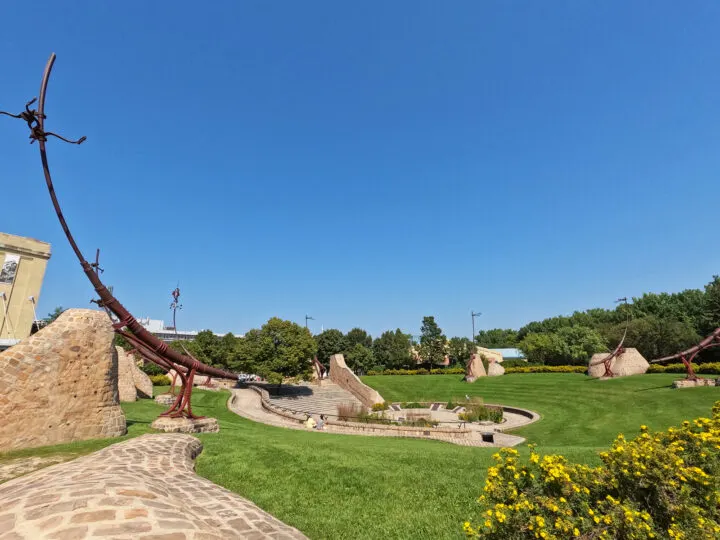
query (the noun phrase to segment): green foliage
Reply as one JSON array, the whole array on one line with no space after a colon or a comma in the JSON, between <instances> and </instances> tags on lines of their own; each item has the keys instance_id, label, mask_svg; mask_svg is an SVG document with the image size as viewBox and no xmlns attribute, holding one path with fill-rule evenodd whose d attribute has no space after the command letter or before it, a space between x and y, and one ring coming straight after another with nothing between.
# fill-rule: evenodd
<instances>
[{"instance_id":1,"label":"green foliage","mask_svg":"<svg viewBox=\"0 0 720 540\"><path fill-rule=\"evenodd\" d=\"M145 373L150 376L156 376L158 375L165 376L166 371L155 364L151 362L144 362L140 369Z\"/></svg>"},{"instance_id":2,"label":"green foliage","mask_svg":"<svg viewBox=\"0 0 720 540\"><path fill-rule=\"evenodd\" d=\"M475 352L476 347L470 339L463 337L453 337L448 342L447 350L451 365L458 365L465 366L469 360L471 355Z\"/></svg>"},{"instance_id":3,"label":"green foliage","mask_svg":"<svg viewBox=\"0 0 720 540\"><path fill-rule=\"evenodd\" d=\"M411 366L413 362L411 351L411 339L410 335L403 333L399 328L395 332L389 331L384 332L380 337L374 340L372 347L376 363L386 369L398 369L407 368Z\"/></svg>"},{"instance_id":4,"label":"green foliage","mask_svg":"<svg viewBox=\"0 0 720 540\"><path fill-rule=\"evenodd\" d=\"M444 361L445 355L445 347L447 339L435 321L434 316L427 316L423 318L419 350L419 354L423 361L431 364L440 364Z\"/></svg>"},{"instance_id":5,"label":"green foliage","mask_svg":"<svg viewBox=\"0 0 720 540\"><path fill-rule=\"evenodd\" d=\"M269 384L279 385L282 384L283 380L283 375L280 373L272 371L265 373L265 378Z\"/></svg>"},{"instance_id":6,"label":"green foliage","mask_svg":"<svg viewBox=\"0 0 720 540\"><path fill-rule=\"evenodd\" d=\"M582 365L559 366L549 365L532 365L528 366L507 367L504 372L507 374L551 373L587 373L587 367Z\"/></svg>"},{"instance_id":7,"label":"green foliage","mask_svg":"<svg viewBox=\"0 0 720 540\"><path fill-rule=\"evenodd\" d=\"M663 432L653 432L645 425L640 426L640 435L631 441L619 434L610 450L599 454L604 466L591 468L586 465L571 463L561 455L541 455L532 449L526 461L513 449L503 449L493 456L497 463L489 468L483 495L478 499L483 508L475 522L465 522L464 531L468 537L499 539L536 537L551 540L573 537L607 539L676 538L713 540L720 536L720 402L716 402L711 418L699 418Z\"/></svg>"},{"instance_id":8,"label":"green foliage","mask_svg":"<svg viewBox=\"0 0 720 540\"><path fill-rule=\"evenodd\" d=\"M650 364L647 373L680 373L684 374L688 372L683 363L676 363L674 364ZM693 366L694 371L699 374L713 374L720 375L720 363L716 362L717 363L705 363Z\"/></svg>"},{"instance_id":9,"label":"green foliage","mask_svg":"<svg viewBox=\"0 0 720 540\"><path fill-rule=\"evenodd\" d=\"M427 405L417 402L402 402L400 406L404 409L420 409L427 408Z\"/></svg>"},{"instance_id":10,"label":"green foliage","mask_svg":"<svg viewBox=\"0 0 720 540\"><path fill-rule=\"evenodd\" d=\"M627 326L627 335L624 343L625 347L632 347L637 348L645 358L650 359L671 355L695 345L702 339L688 320L677 320L661 318L655 315L648 315L642 318L631 320ZM625 330L626 322L611 327L606 333L609 343L619 343Z\"/></svg>"},{"instance_id":11,"label":"green foliage","mask_svg":"<svg viewBox=\"0 0 720 540\"><path fill-rule=\"evenodd\" d=\"M720 326L720 276L715 275L711 282L706 285L705 289L702 318L701 322L698 326L699 331L703 336L708 334Z\"/></svg>"},{"instance_id":12,"label":"green foliage","mask_svg":"<svg viewBox=\"0 0 720 540\"><path fill-rule=\"evenodd\" d=\"M312 369L311 362L317 351L317 345L308 329L293 322L276 318L272 318L258 330L254 329L246 333L245 337L236 346L232 364L236 369L240 367L244 372L258 374L269 380L277 375L288 378L298 376L309 377Z\"/></svg>"},{"instance_id":13,"label":"green foliage","mask_svg":"<svg viewBox=\"0 0 720 540\"><path fill-rule=\"evenodd\" d=\"M317 356L319 361L326 366L329 365L330 357L335 354L345 354L348 348L346 338L340 330L334 329L328 329L314 337L317 345Z\"/></svg>"},{"instance_id":14,"label":"green foliage","mask_svg":"<svg viewBox=\"0 0 720 540\"><path fill-rule=\"evenodd\" d=\"M170 378L164 374L154 374L149 376L150 381L152 382L153 386L165 386L170 384L171 382Z\"/></svg>"},{"instance_id":15,"label":"green foliage","mask_svg":"<svg viewBox=\"0 0 720 540\"><path fill-rule=\"evenodd\" d=\"M476 343L481 346L487 348L512 348L516 347L519 341L518 338L518 331L511 329L491 329L489 330L482 330L477 333L475 339Z\"/></svg>"},{"instance_id":16,"label":"green foliage","mask_svg":"<svg viewBox=\"0 0 720 540\"><path fill-rule=\"evenodd\" d=\"M47 325L55 321L65 310L62 306L58 306L44 318L42 320L44 321L45 325Z\"/></svg>"},{"instance_id":17,"label":"green foliage","mask_svg":"<svg viewBox=\"0 0 720 540\"><path fill-rule=\"evenodd\" d=\"M375 361L372 349L369 348L357 342L347 353L346 358L346 362L349 368L359 373L365 374L374 365Z\"/></svg>"},{"instance_id":18,"label":"green foliage","mask_svg":"<svg viewBox=\"0 0 720 540\"><path fill-rule=\"evenodd\" d=\"M356 327L350 330L345 337L348 349L352 349L355 345L359 344L367 348L371 348L373 343L372 337L364 330Z\"/></svg>"},{"instance_id":19,"label":"green foliage","mask_svg":"<svg viewBox=\"0 0 720 540\"><path fill-rule=\"evenodd\" d=\"M389 405L386 401L382 403L376 403L372 405L371 410L375 412L387 410L389 409Z\"/></svg>"},{"instance_id":20,"label":"green foliage","mask_svg":"<svg viewBox=\"0 0 720 540\"><path fill-rule=\"evenodd\" d=\"M484 405L481 400L475 399L469 402L464 404L465 408L465 412L458 414L458 418L467 422L490 421L498 424L502 422L503 418L503 410L501 407Z\"/></svg>"},{"instance_id":21,"label":"green foliage","mask_svg":"<svg viewBox=\"0 0 720 540\"><path fill-rule=\"evenodd\" d=\"M607 346L599 333L590 328L582 326L572 326L570 327L561 327L556 331L548 333L530 333L520 342L520 347L525 353L530 362L552 365L571 365L586 364L594 353L607 350Z\"/></svg>"},{"instance_id":22,"label":"green foliage","mask_svg":"<svg viewBox=\"0 0 720 540\"><path fill-rule=\"evenodd\" d=\"M127 351L132 349L132 345L127 341L125 337L121 335L116 333L114 336L113 341L113 345L116 346L120 347Z\"/></svg>"}]
</instances>

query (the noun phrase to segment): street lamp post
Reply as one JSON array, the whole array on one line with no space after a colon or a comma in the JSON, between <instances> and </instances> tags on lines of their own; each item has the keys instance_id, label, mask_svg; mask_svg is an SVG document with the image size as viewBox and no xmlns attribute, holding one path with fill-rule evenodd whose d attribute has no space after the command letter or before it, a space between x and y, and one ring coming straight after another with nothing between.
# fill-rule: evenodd
<instances>
[{"instance_id":1,"label":"street lamp post","mask_svg":"<svg viewBox=\"0 0 720 540\"><path fill-rule=\"evenodd\" d=\"M471 310L472 328L472 339L473 345L475 342L475 318L483 314L480 312L475 312Z\"/></svg>"},{"instance_id":2,"label":"street lamp post","mask_svg":"<svg viewBox=\"0 0 720 540\"><path fill-rule=\"evenodd\" d=\"M305 326L307 330L308 328L308 321L311 320L316 320L312 317L307 315L305 315Z\"/></svg>"}]
</instances>

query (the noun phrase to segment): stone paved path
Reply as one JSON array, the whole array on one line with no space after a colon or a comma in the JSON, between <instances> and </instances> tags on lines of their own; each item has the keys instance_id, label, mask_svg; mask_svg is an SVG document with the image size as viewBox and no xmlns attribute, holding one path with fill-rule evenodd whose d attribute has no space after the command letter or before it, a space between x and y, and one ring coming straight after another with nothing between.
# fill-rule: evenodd
<instances>
[{"instance_id":1,"label":"stone paved path","mask_svg":"<svg viewBox=\"0 0 720 540\"><path fill-rule=\"evenodd\" d=\"M0 540L42 539L65 540L97 538L159 540L290 539L305 539L301 532L284 524L250 502L194 473L194 460L202 448L201 441L189 435L175 434L155 434L143 436L117 444L67 463L58 464L0 485Z\"/></svg>"}]
</instances>

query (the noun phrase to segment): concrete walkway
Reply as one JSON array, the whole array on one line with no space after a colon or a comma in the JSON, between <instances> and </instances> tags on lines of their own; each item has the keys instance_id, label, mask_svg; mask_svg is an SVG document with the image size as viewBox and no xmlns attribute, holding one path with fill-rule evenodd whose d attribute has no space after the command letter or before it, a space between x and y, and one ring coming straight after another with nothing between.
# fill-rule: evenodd
<instances>
[{"instance_id":1,"label":"concrete walkway","mask_svg":"<svg viewBox=\"0 0 720 540\"><path fill-rule=\"evenodd\" d=\"M305 539L301 532L279 521L249 501L195 474L193 461L202 449L201 441L189 435L175 434L152 434L125 441L73 461L52 466L0 485L0 539L5 540L33 540L37 539L70 540L90 538L136 539L151 540Z\"/></svg>"},{"instance_id":2,"label":"concrete walkway","mask_svg":"<svg viewBox=\"0 0 720 540\"><path fill-rule=\"evenodd\" d=\"M232 396L228 403L229 410L239 415L254 421L280 427L310 431L301 423L266 410L262 405L260 394L249 388L232 390ZM469 438L459 439L437 435L423 437L424 440L436 440L464 446L491 447L504 446L514 446L525 441L524 438L500 432L495 432L495 444L487 443L482 441L482 432L488 430L482 426L470 424L472 432ZM360 433L335 425L328 424L324 431L312 431L319 434L328 433L369 436L398 436L393 432L386 432ZM526 417L526 423L531 422Z\"/></svg>"}]
</instances>

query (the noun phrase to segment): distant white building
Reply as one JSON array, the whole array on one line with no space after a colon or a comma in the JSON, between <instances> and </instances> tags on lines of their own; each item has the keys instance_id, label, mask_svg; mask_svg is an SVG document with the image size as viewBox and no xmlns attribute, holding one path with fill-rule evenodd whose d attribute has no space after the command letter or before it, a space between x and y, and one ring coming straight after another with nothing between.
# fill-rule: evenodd
<instances>
[{"instance_id":1,"label":"distant white building","mask_svg":"<svg viewBox=\"0 0 720 540\"><path fill-rule=\"evenodd\" d=\"M490 348L489 350L502 354L503 360L515 360L513 359L521 360L525 360L525 355L520 349L516 348Z\"/></svg>"},{"instance_id":2,"label":"distant white building","mask_svg":"<svg viewBox=\"0 0 720 540\"><path fill-rule=\"evenodd\" d=\"M146 330L165 342L179 341L193 341L197 336L200 331L192 330L177 330L173 327L165 325L164 321L147 318L139 318L138 321ZM213 332L214 336L222 337L224 334ZM244 336L241 334L232 334L239 338Z\"/></svg>"}]
</instances>

